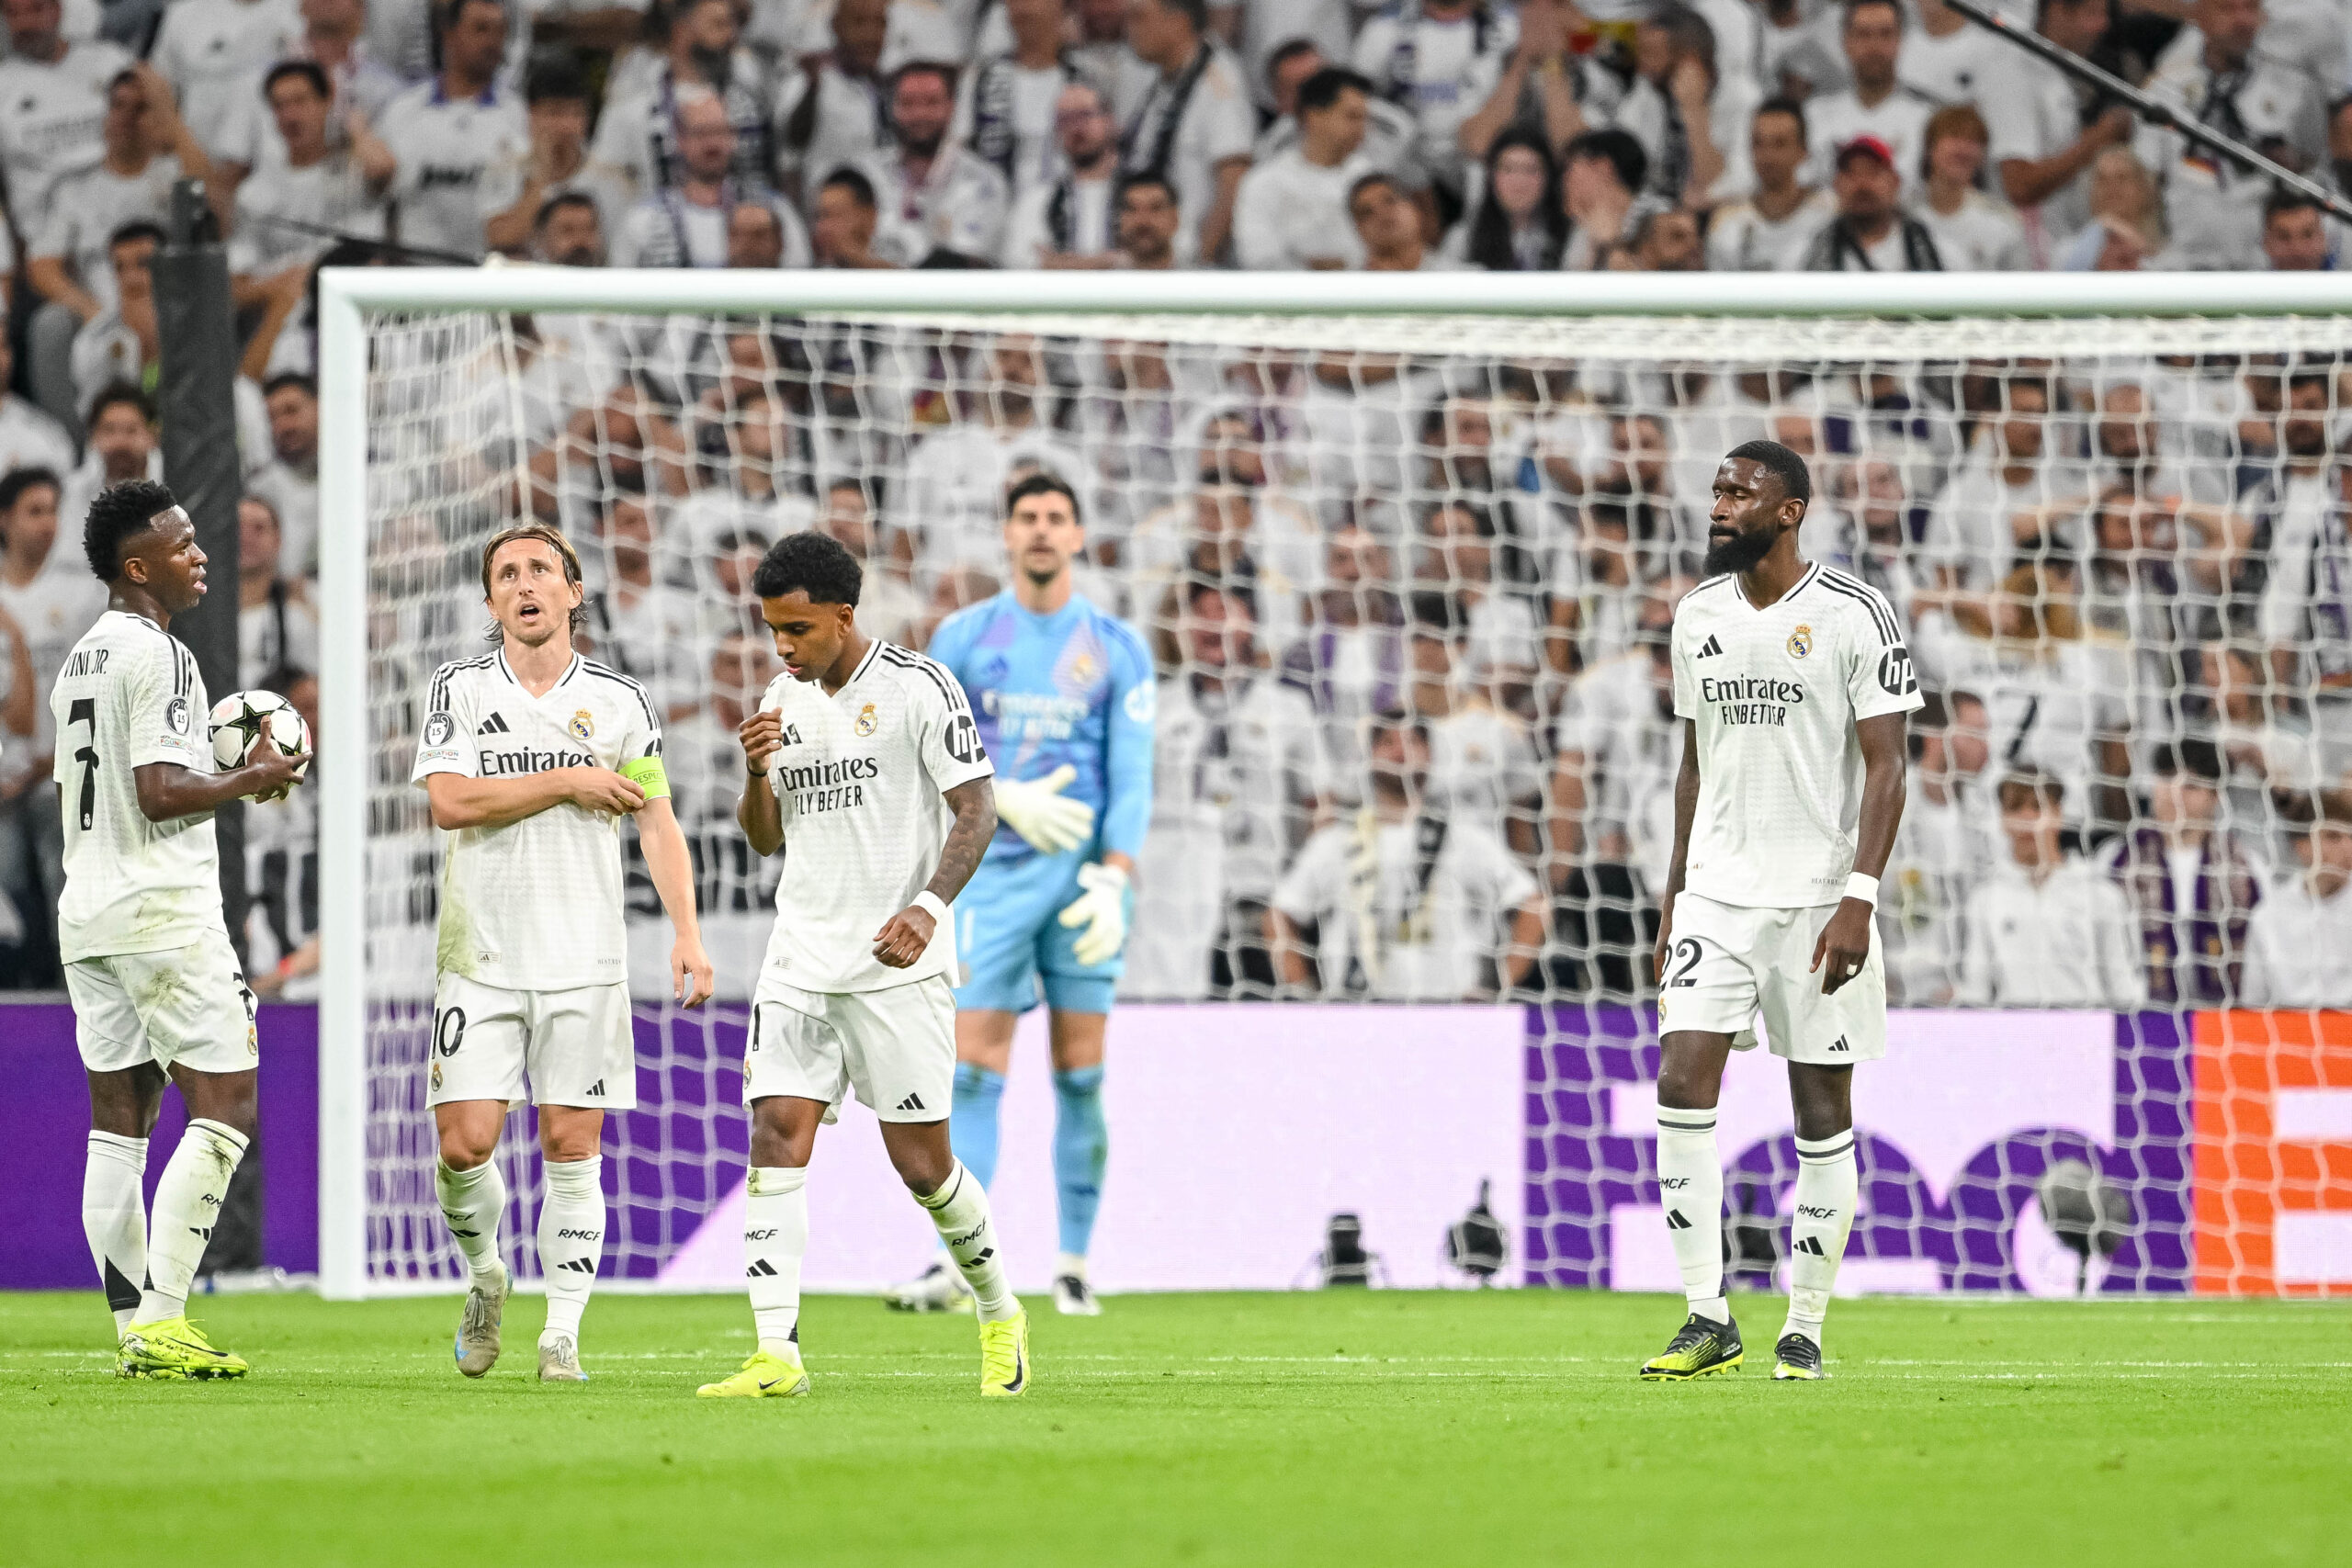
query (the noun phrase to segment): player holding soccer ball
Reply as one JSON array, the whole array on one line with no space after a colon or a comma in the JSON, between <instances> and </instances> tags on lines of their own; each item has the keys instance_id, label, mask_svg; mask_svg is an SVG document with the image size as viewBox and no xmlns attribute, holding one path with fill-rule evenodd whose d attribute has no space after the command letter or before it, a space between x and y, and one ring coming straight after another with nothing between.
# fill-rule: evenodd
<instances>
[{"instance_id":1,"label":"player holding soccer ball","mask_svg":"<svg viewBox=\"0 0 2352 1568\"><path fill-rule=\"evenodd\" d=\"M745 1220L746 1274L758 1348L737 1372L697 1390L701 1397L787 1397L808 1393L798 1337L799 1282L809 1234L805 1182L817 1133L850 1090L876 1115L891 1163L930 1217L978 1304L984 1396L1019 1396L1029 1384L1026 1314L1010 1290L983 1184L952 1154L946 1117L953 1085L956 942L947 908L973 875L996 826L989 761L960 685L932 660L865 635L854 623L862 575L854 556L824 534L800 533L778 540L757 568L752 585L785 669L739 730L749 776L737 813L752 848L764 857L784 852L775 928L754 998L743 1089L752 1121Z\"/></svg>"},{"instance_id":2,"label":"player holding soccer ball","mask_svg":"<svg viewBox=\"0 0 2352 1568\"><path fill-rule=\"evenodd\" d=\"M1057 1119L1052 1152L1061 1231L1052 1293L1066 1315L1100 1313L1085 1272L1109 1145L1102 1097L1106 1026L1134 901L1129 881L1149 822L1155 689L1153 661L1139 635L1076 593L1070 565L1086 543L1075 492L1060 479L1039 472L1011 488L1004 533L1014 587L947 618L933 637L928 652L960 680L1000 773L995 788L1001 829L958 908L957 948L969 977L957 991L957 1049L952 1135L956 1155L987 1186L997 1168L999 1111L1017 1017L1044 1000L1048 1008ZM962 1305L959 1276L943 1261L891 1298L908 1311Z\"/></svg>"},{"instance_id":3,"label":"player holding soccer ball","mask_svg":"<svg viewBox=\"0 0 2352 1568\"><path fill-rule=\"evenodd\" d=\"M141 479L106 490L90 505L84 542L91 570L109 588L109 606L69 654L51 692L66 875L58 910L60 943L93 1106L84 1198L84 1224L118 1325L120 1375L170 1379L243 1377L247 1362L213 1346L185 1316L185 1300L228 1186L254 1131L258 1051L254 1003L225 928L213 812L233 799L280 795L299 781L309 757L257 739L242 766L218 772L204 720L209 703L193 655L167 628L206 596L206 559L188 515L164 486ZM156 1188L152 1232L141 1198L148 1142L167 1079L180 1088L190 1121Z\"/></svg>"},{"instance_id":4,"label":"player holding soccer ball","mask_svg":"<svg viewBox=\"0 0 2352 1568\"><path fill-rule=\"evenodd\" d=\"M1723 1294L1722 1186L1715 1110L1728 1053L1754 1046L1753 1021L1760 1010L1772 1053L1787 1059L1800 1168L1793 1194L1789 1317L1775 1349L1775 1379L1821 1379L1823 1320L1852 1220L1858 1185L1850 1099L1853 1065L1885 1054L1885 985L1872 908L1905 800L1905 714L1923 705L1899 623L1884 596L1854 578L1800 558L1797 540L1812 491L1804 462L1781 444L1754 440L1733 449L1717 469L1704 581L1678 605L1671 632L1676 715L1684 721L1673 852L1657 953L1661 1043L1657 1168L1668 1228L1690 1308L1686 1323L1640 1376L1668 1382L1730 1371L1742 1361L1742 1342Z\"/></svg>"},{"instance_id":5,"label":"player holding soccer ball","mask_svg":"<svg viewBox=\"0 0 2352 1568\"><path fill-rule=\"evenodd\" d=\"M543 1382L585 1382L577 1353L581 1322L602 1254L606 1218L599 1155L605 1113L636 1107L635 1053L626 966L620 820L634 818L647 871L675 932L671 960L674 998L692 1008L712 994L714 975L699 937L691 861L669 797L657 712L641 684L573 650L584 595L579 558L560 531L536 523L504 529L485 545L480 570L496 651L443 665L435 674L412 779L426 789L435 825L447 833L441 886L428 1093L440 1145L435 1193L471 1279L453 1350L459 1371L482 1377L500 1357L502 1316L511 1284L497 1238L509 1195L493 1157L509 1108L528 1095L537 1108L547 1190L536 1238L548 1298L537 1363Z\"/></svg>"}]
</instances>

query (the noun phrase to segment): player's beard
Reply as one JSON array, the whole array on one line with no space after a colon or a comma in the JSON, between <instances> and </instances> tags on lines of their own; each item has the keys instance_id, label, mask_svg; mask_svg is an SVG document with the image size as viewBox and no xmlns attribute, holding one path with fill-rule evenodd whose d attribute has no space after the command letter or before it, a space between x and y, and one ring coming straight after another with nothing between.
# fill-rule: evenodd
<instances>
[{"instance_id":1,"label":"player's beard","mask_svg":"<svg viewBox=\"0 0 2352 1568\"><path fill-rule=\"evenodd\" d=\"M1702 562L1702 574L1708 577L1744 572L1759 563L1772 547L1775 538L1773 534L1743 530L1728 540L1717 541L1712 538Z\"/></svg>"}]
</instances>

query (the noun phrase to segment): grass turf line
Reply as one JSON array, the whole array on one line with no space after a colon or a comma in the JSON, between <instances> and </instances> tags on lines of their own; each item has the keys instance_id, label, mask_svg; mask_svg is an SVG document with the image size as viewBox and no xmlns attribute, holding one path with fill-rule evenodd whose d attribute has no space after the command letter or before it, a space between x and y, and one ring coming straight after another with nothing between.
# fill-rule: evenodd
<instances>
[{"instance_id":1,"label":"grass turf line","mask_svg":"<svg viewBox=\"0 0 2352 1568\"><path fill-rule=\"evenodd\" d=\"M416 1563L527 1554L557 1562L894 1562L923 1551L963 1563L1596 1562L1786 1563L2322 1562L2340 1551L2352 1519L2341 1445L2352 1310L2319 1303L1841 1301L1829 1317L1830 1382L1770 1383L1778 1299L1736 1298L1748 1352L1740 1372L1689 1385L1641 1384L1632 1374L1680 1319L1671 1298L1528 1291L1482 1293L1349 1292L1113 1298L1101 1320L1061 1320L1033 1301L1037 1383L1021 1402L980 1401L971 1319L889 1315L870 1300L812 1298L804 1323L815 1397L714 1404L691 1394L751 1351L748 1311L737 1298L604 1297L592 1303L582 1347L590 1385L542 1389L534 1377L538 1300L514 1302L499 1370L471 1384L450 1365L455 1298L335 1305L300 1296L198 1299L198 1321L255 1368L243 1384L122 1384L108 1375L107 1319L97 1294L0 1296L0 1559L11 1563Z\"/></svg>"}]
</instances>

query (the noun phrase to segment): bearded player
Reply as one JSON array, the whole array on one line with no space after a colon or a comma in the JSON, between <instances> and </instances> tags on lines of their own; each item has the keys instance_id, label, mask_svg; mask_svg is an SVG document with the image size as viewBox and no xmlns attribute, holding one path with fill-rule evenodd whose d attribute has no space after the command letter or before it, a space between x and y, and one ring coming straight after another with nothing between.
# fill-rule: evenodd
<instances>
[{"instance_id":1,"label":"bearded player","mask_svg":"<svg viewBox=\"0 0 2352 1568\"><path fill-rule=\"evenodd\" d=\"M583 1382L577 1341L605 1238L600 1135L605 1112L636 1107L635 1051L626 971L620 821L634 818L648 874L675 931L671 961L674 998L692 1008L711 995L714 972L700 942L690 856L669 798L657 713L641 684L574 651L584 592L577 553L558 529L530 524L501 531L485 545L480 569L495 651L442 666L435 677L413 778L427 791L434 824L446 832L428 1096L440 1142L435 1193L471 1279L453 1351L465 1376L483 1377L500 1358L503 1313L512 1283L498 1244L508 1192L494 1158L508 1110L527 1097L537 1107L547 1190L535 1238L548 1290L547 1320L537 1348L542 1382Z\"/></svg>"},{"instance_id":2,"label":"bearded player","mask_svg":"<svg viewBox=\"0 0 2352 1568\"><path fill-rule=\"evenodd\" d=\"M1777 442L1748 441L1722 461L1713 486L1705 580L1679 603L1671 629L1676 714L1684 723L1673 851L1657 951L1661 1043L1656 1168L1690 1314L1665 1351L1641 1367L1644 1380L1679 1381L1736 1369L1744 1350L1723 1292L1722 1169L1716 1141L1716 1108L1728 1054L1753 1046L1758 1011L1772 1053L1787 1060L1799 1170L1793 1194L1789 1314L1775 1350L1774 1379L1821 1379L1823 1320L1852 1221L1857 1185L1850 1095L1853 1065L1885 1054L1885 983L1872 909L1905 801L1905 715L1922 705L1900 626L1885 597L1856 579L1800 558L1797 539L1812 491L1804 461Z\"/></svg>"},{"instance_id":3,"label":"bearded player","mask_svg":"<svg viewBox=\"0 0 2352 1568\"><path fill-rule=\"evenodd\" d=\"M1057 1115L1051 1155L1058 1204L1059 1254L1054 1269L1053 1302L1063 1314L1095 1315L1101 1309L1087 1280L1087 1260L1109 1147L1102 1091L1106 1026L1132 910L1131 879L1150 817L1155 667L1140 635L1076 593L1071 564L1086 542L1075 491L1058 477L1038 472L1012 486L1003 532L1014 586L946 619L927 651L960 681L999 772L994 785L1001 829L958 906L957 952L968 977L956 992L957 1055L950 1135L956 1156L987 1186L998 1164L999 1112L1017 1018L1044 1001L1050 1010L1049 1046ZM964 1304L960 1276L943 1260L892 1298L892 1305L921 1311Z\"/></svg>"},{"instance_id":4,"label":"bearded player","mask_svg":"<svg viewBox=\"0 0 2352 1568\"><path fill-rule=\"evenodd\" d=\"M213 814L223 803L290 790L307 757L289 757L256 740L243 767L217 773L207 724L209 702L193 654L169 634L170 623L206 597L206 559L188 515L164 486L141 479L105 490L88 510L84 542L90 568L109 591L109 606L71 650L51 692L62 820L64 884L57 910L61 947L92 1107L83 1210L85 1231L117 1324L119 1375L176 1380L243 1377L247 1362L212 1345L185 1316L185 1301L225 1194L254 1133L258 1074L254 1003L225 928ZM167 1081L179 1087L190 1119L156 1187L151 1232L141 1193L147 1147Z\"/></svg>"},{"instance_id":5,"label":"bearded player","mask_svg":"<svg viewBox=\"0 0 2352 1568\"><path fill-rule=\"evenodd\" d=\"M785 669L740 730L748 776L737 816L753 850L765 857L784 852L775 924L754 998L743 1089L752 1121L745 1216L746 1276L758 1347L737 1372L697 1390L701 1397L790 1397L809 1392L798 1336L801 1270L809 1235L805 1182L817 1132L851 1091L877 1116L888 1157L934 1226L977 1303L984 1396L1019 1396L1029 1384L1026 1313L1009 1289L983 1184L954 1156L945 1116L953 1092L956 942L948 907L973 874L996 828L990 762L959 683L934 661L863 633L854 621L862 578L855 558L826 535L802 532L776 542L756 570L752 585Z\"/></svg>"}]
</instances>

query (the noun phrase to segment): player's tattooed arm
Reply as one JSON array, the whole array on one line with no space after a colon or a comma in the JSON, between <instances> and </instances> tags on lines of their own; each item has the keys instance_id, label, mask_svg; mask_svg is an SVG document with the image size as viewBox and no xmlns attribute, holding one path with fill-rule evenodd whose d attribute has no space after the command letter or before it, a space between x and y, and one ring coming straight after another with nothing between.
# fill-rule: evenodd
<instances>
[{"instance_id":1,"label":"player's tattooed arm","mask_svg":"<svg viewBox=\"0 0 2352 1568\"><path fill-rule=\"evenodd\" d=\"M1906 715L1898 712L1858 719L1856 728L1865 771L1854 871L1871 877L1882 875L1891 853L1905 798ZM1871 906L1860 898L1843 898L1818 937L1812 969L1822 974L1822 991L1831 995L1860 971L1867 960L1873 915Z\"/></svg>"},{"instance_id":2,"label":"player's tattooed arm","mask_svg":"<svg viewBox=\"0 0 2352 1568\"><path fill-rule=\"evenodd\" d=\"M984 776L968 780L944 792L955 817L937 866L924 891L944 904L952 903L976 870L997 828L991 779ZM875 936L875 956L888 967L910 967L927 949L937 926L932 911L915 904L895 914Z\"/></svg>"},{"instance_id":3,"label":"player's tattooed arm","mask_svg":"<svg viewBox=\"0 0 2352 1568\"><path fill-rule=\"evenodd\" d=\"M968 780L944 793L955 816L937 867L926 888L944 902L952 902L973 875L996 831L997 820L991 778L985 776Z\"/></svg>"},{"instance_id":4,"label":"player's tattooed arm","mask_svg":"<svg viewBox=\"0 0 2352 1568\"><path fill-rule=\"evenodd\" d=\"M1654 973L1658 983L1663 983L1670 947L1674 903L1685 882L1689 844L1701 785L1695 721L1685 719L1682 726L1682 754L1675 786L1675 822L1672 852L1666 891L1662 900L1660 928L1654 955Z\"/></svg>"}]
</instances>

